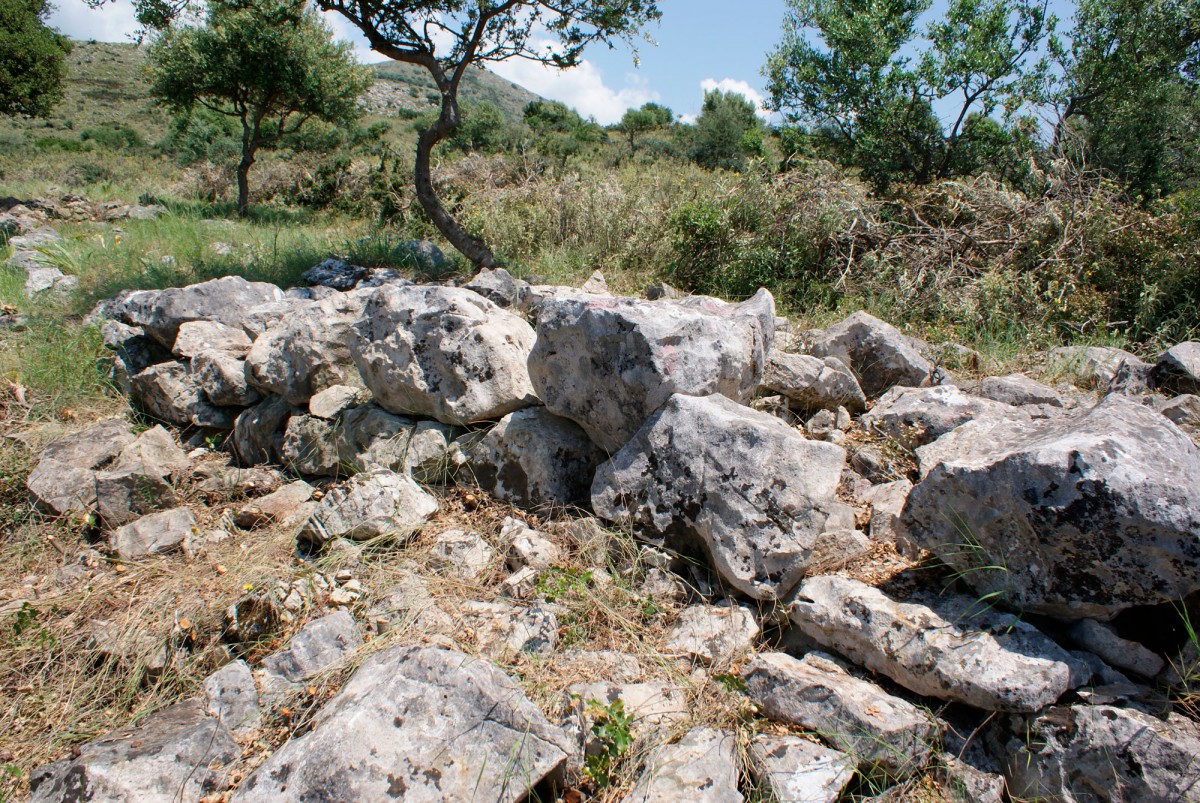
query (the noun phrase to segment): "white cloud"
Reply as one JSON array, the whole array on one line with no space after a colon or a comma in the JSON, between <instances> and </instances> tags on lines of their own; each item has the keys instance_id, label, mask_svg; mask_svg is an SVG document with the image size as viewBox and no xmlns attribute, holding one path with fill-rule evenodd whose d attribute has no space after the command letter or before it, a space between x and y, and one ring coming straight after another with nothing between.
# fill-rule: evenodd
<instances>
[{"instance_id":1,"label":"white cloud","mask_svg":"<svg viewBox=\"0 0 1200 803\"><path fill-rule=\"evenodd\" d=\"M49 25L72 39L114 42L128 42L139 27L131 0L114 0L94 9L81 0L56 0L54 9L49 18Z\"/></svg>"},{"instance_id":2,"label":"white cloud","mask_svg":"<svg viewBox=\"0 0 1200 803\"><path fill-rule=\"evenodd\" d=\"M718 89L726 93L734 93L742 95L755 104L759 116L769 120L771 113L765 108L763 95L752 87L748 82L731 78L725 78L718 80L711 78L702 80L700 85L703 92L707 93Z\"/></svg>"},{"instance_id":3,"label":"white cloud","mask_svg":"<svg viewBox=\"0 0 1200 803\"><path fill-rule=\"evenodd\" d=\"M591 62L584 60L574 68L563 70L526 60L512 59L507 61L488 65L491 70L502 77L548 99L560 101L574 108L585 117L594 117L601 124L611 124L619 121L627 109L661 99L660 94L654 90L639 76L632 74L626 75L626 85L616 90L606 85L601 71Z\"/></svg>"}]
</instances>

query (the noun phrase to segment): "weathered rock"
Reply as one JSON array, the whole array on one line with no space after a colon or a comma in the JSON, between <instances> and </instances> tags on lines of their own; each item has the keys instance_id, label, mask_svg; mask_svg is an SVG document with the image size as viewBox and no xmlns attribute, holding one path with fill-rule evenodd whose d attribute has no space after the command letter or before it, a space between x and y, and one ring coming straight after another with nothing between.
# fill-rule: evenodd
<instances>
[{"instance_id":1,"label":"weathered rock","mask_svg":"<svg viewBox=\"0 0 1200 803\"><path fill-rule=\"evenodd\" d=\"M1160 355L1152 371L1152 378L1156 387L1166 389L1178 394L1200 394L1200 342L1185 342L1176 345Z\"/></svg>"},{"instance_id":2,"label":"weathered rock","mask_svg":"<svg viewBox=\"0 0 1200 803\"><path fill-rule=\"evenodd\" d=\"M480 533L460 530L449 530L438 534L431 552L432 565L447 574L468 581L475 580L490 567L495 559L495 552Z\"/></svg>"},{"instance_id":3,"label":"weathered rock","mask_svg":"<svg viewBox=\"0 0 1200 803\"><path fill-rule=\"evenodd\" d=\"M695 397L676 394L661 408L624 448L598 470L592 488L593 509L603 518L640 529L645 536L660 539L673 550L688 551L699 547L709 555L718 574L733 587L757 599L770 599L786 593L807 570L838 553L838 535L826 536L827 524L841 512L834 496L845 460L845 451L834 445L809 441L780 420L739 405L723 396Z\"/></svg>"},{"instance_id":4,"label":"weathered rock","mask_svg":"<svg viewBox=\"0 0 1200 803\"><path fill-rule=\"evenodd\" d=\"M104 320L101 330L105 346L113 352L110 375L117 388L126 395L132 394L131 378L152 365L171 360L171 353L154 339L148 336L142 328L130 326L115 320Z\"/></svg>"},{"instance_id":5,"label":"weathered rock","mask_svg":"<svg viewBox=\"0 0 1200 803\"><path fill-rule=\"evenodd\" d=\"M549 723L515 683L490 663L448 650L399 646L369 658L335 698L316 715L311 730L278 749L236 792L233 801L378 800L401 795L410 801L482 800L514 803L525 798L536 784L560 773L570 748L563 732Z\"/></svg>"},{"instance_id":6,"label":"weathered rock","mask_svg":"<svg viewBox=\"0 0 1200 803\"><path fill-rule=\"evenodd\" d=\"M612 710L618 700L626 716L630 718L629 733L632 738L642 744L654 741L659 736L686 722L690 714L686 696L683 688L658 682L642 683L592 682L572 684L566 691L564 728L576 744L578 755L593 755L599 752L600 746L593 731L597 710Z\"/></svg>"},{"instance_id":7,"label":"weathered rock","mask_svg":"<svg viewBox=\"0 0 1200 803\"><path fill-rule=\"evenodd\" d=\"M317 264L304 273L302 277L307 284L327 287L340 291L351 291L367 273L367 269L361 266L351 264L337 258L329 258Z\"/></svg>"},{"instance_id":8,"label":"weathered rock","mask_svg":"<svg viewBox=\"0 0 1200 803\"><path fill-rule=\"evenodd\" d=\"M300 529L297 535L299 542L313 548L320 548L326 541L336 538L367 540L383 537L408 538L438 509L437 500L418 486L410 477L384 469L377 469L353 477L340 487L328 493L323 499L319 508Z\"/></svg>"},{"instance_id":9,"label":"weathered rock","mask_svg":"<svg viewBox=\"0 0 1200 803\"><path fill-rule=\"evenodd\" d=\"M755 738L749 749L749 760L751 772L779 803L835 803L856 773L856 762L844 753L824 747L812 741L796 736L778 736L762 735Z\"/></svg>"},{"instance_id":10,"label":"weathered rock","mask_svg":"<svg viewBox=\"0 0 1200 803\"><path fill-rule=\"evenodd\" d=\"M501 601L492 602L468 601L457 607L454 612L456 623L454 631L460 635L468 635L478 651L488 659L498 661L512 658L522 653L549 657L558 643L558 620L552 610L542 605L520 606Z\"/></svg>"},{"instance_id":11,"label":"weathered rock","mask_svg":"<svg viewBox=\"0 0 1200 803\"><path fill-rule=\"evenodd\" d=\"M1011 374L1000 377L986 377L980 382L977 392L981 397L1013 406L1038 405L1046 405L1052 407L1064 407L1063 396L1053 389L1022 374Z\"/></svg>"},{"instance_id":12,"label":"weathered rock","mask_svg":"<svg viewBox=\"0 0 1200 803\"><path fill-rule=\"evenodd\" d=\"M623 803L652 803L671 800L699 803L740 803L745 799L738 791L737 747L735 735L728 731L697 727L685 735L677 744L665 746L655 750L647 760L647 769L629 794L623 798Z\"/></svg>"},{"instance_id":13,"label":"weathered rock","mask_svg":"<svg viewBox=\"0 0 1200 803\"><path fill-rule=\"evenodd\" d=\"M422 482L441 483L458 467L451 455L451 445L456 435L454 427L434 421L411 419L387 413L372 403L347 411L339 421L336 430L337 453L341 463L359 471L383 468L410 475Z\"/></svg>"},{"instance_id":14,"label":"weathered rock","mask_svg":"<svg viewBox=\"0 0 1200 803\"><path fill-rule=\"evenodd\" d=\"M297 406L305 406L312 396L334 385L359 384L359 378L351 355L350 342L353 338L353 328L362 313L364 301L359 295L339 294L292 309L283 320L257 337L246 358L248 382L261 391L272 393Z\"/></svg>"},{"instance_id":15,"label":"weathered rock","mask_svg":"<svg viewBox=\"0 0 1200 803\"><path fill-rule=\"evenodd\" d=\"M95 471L107 465L118 456L123 448L135 440L130 424L123 419L111 419L51 443L41 453L38 463L26 479L26 486L35 505L44 511L57 515L70 513L87 514L96 503Z\"/></svg>"},{"instance_id":16,"label":"weathered rock","mask_svg":"<svg viewBox=\"0 0 1200 803\"><path fill-rule=\"evenodd\" d=\"M160 506L172 504L175 498L174 488L188 466L188 459L169 433L160 426L156 426L139 435L135 442L125 447L113 465L95 475L97 504L100 518L108 528L121 526Z\"/></svg>"},{"instance_id":17,"label":"weathered rock","mask_svg":"<svg viewBox=\"0 0 1200 803\"><path fill-rule=\"evenodd\" d=\"M1097 389L1105 392L1115 390L1137 393L1148 388L1152 366L1127 351L1113 348L1089 346L1072 346L1053 349L1049 354L1047 369L1050 374L1065 375L1074 378L1079 385L1088 389Z\"/></svg>"},{"instance_id":18,"label":"weathered rock","mask_svg":"<svg viewBox=\"0 0 1200 803\"><path fill-rule=\"evenodd\" d=\"M820 358L809 355L795 354L771 350L762 381L762 388L773 393L778 393L788 398L792 405L802 410L835 409L842 406L855 413L864 411L866 404L866 398L855 377L841 360L835 357Z\"/></svg>"},{"instance_id":19,"label":"weathered rock","mask_svg":"<svg viewBox=\"0 0 1200 803\"><path fill-rule=\"evenodd\" d=\"M334 385L314 395L309 401L309 413L315 417L325 419L335 419L343 413L363 402L365 393L361 388L344 385Z\"/></svg>"},{"instance_id":20,"label":"weathered rock","mask_svg":"<svg viewBox=\"0 0 1200 803\"><path fill-rule=\"evenodd\" d=\"M541 406L508 414L468 452L468 465L475 480L481 488L497 498L527 508L546 506L557 507L577 505L587 500L595 472L605 455L574 422L554 415Z\"/></svg>"},{"instance_id":21,"label":"weathered rock","mask_svg":"<svg viewBox=\"0 0 1200 803\"><path fill-rule=\"evenodd\" d=\"M304 476L335 476L346 473L341 464L334 422L302 414L297 414L288 420L280 447L281 464L294 473Z\"/></svg>"},{"instance_id":22,"label":"weathered rock","mask_svg":"<svg viewBox=\"0 0 1200 803\"><path fill-rule=\"evenodd\" d=\"M1149 678L1157 676L1163 669L1165 664L1162 657L1136 642L1121 638L1112 626L1089 619L1083 619L1073 624L1068 630L1070 637L1081 647L1097 655L1116 668Z\"/></svg>"},{"instance_id":23,"label":"weathered rock","mask_svg":"<svg viewBox=\"0 0 1200 803\"><path fill-rule=\"evenodd\" d=\"M879 769L894 777L901 778L914 774L929 762L938 736L937 728L925 713L909 703L886 693L875 685L851 676L831 661L810 655L802 661L782 653L762 653L743 672L750 698L759 704L768 718L782 723L801 726L818 734L835 748L851 756L860 769Z\"/></svg>"},{"instance_id":24,"label":"weathered rock","mask_svg":"<svg viewBox=\"0 0 1200 803\"><path fill-rule=\"evenodd\" d=\"M586 682L602 680L612 683L635 683L641 679L643 673L640 664L635 656L625 653L608 650L591 650L567 649L560 652L555 658L556 664L565 677L583 678Z\"/></svg>"},{"instance_id":25,"label":"weathered rock","mask_svg":"<svg viewBox=\"0 0 1200 803\"><path fill-rule=\"evenodd\" d=\"M699 296L676 302L654 302L593 296L570 296L543 302L539 313L537 340L528 362L532 385L551 413L576 421L601 448L615 452L631 439L645 421L674 394L698 396L718 393L740 402L749 401L760 382L773 334L774 302L765 289L747 302L734 305Z\"/></svg>"},{"instance_id":26,"label":"weathered rock","mask_svg":"<svg viewBox=\"0 0 1200 803\"><path fill-rule=\"evenodd\" d=\"M208 466L201 465L197 467L193 474L194 478L198 480L197 489L205 494L216 495L242 495L255 496L269 493L281 487L286 479L282 472L269 468L250 468L242 469L224 465Z\"/></svg>"},{"instance_id":27,"label":"weathered rock","mask_svg":"<svg viewBox=\"0 0 1200 803\"><path fill-rule=\"evenodd\" d=\"M500 537L507 547L507 563L510 570L516 571L528 566L536 571L545 571L563 560L562 550L544 534L531 528L524 522L509 516L502 524Z\"/></svg>"},{"instance_id":28,"label":"weathered rock","mask_svg":"<svg viewBox=\"0 0 1200 803\"><path fill-rule=\"evenodd\" d=\"M240 327L236 328L212 321L192 321L181 324L171 352L177 357L190 359L202 352L212 351L223 352L239 357L244 357L251 347L251 341Z\"/></svg>"},{"instance_id":29,"label":"weathered rock","mask_svg":"<svg viewBox=\"0 0 1200 803\"><path fill-rule=\"evenodd\" d=\"M205 679L204 686L206 711L211 715L218 718L223 725L236 735L254 730L261 724L261 714L258 699L258 694L252 671L245 661L235 660L215 672Z\"/></svg>"},{"instance_id":30,"label":"weathered rock","mask_svg":"<svg viewBox=\"0 0 1200 803\"><path fill-rule=\"evenodd\" d=\"M295 481L248 503L240 509L234 520L238 527L250 529L276 522L285 522L294 515L297 510L312 497L314 487L303 481Z\"/></svg>"},{"instance_id":31,"label":"weathered rock","mask_svg":"<svg viewBox=\"0 0 1200 803\"><path fill-rule=\"evenodd\" d=\"M708 605L697 605L689 607L680 612L679 620L669 633L665 652L687 656L718 668L727 668L737 659L749 652L759 632L759 626L753 613L747 608L733 604L724 606Z\"/></svg>"},{"instance_id":32,"label":"weathered rock","mask_svg":"<svg viewBox=\"0 0 1200 803\"><path fill-rule=\"evenodd\" d=\"M418 286L380 288L370 298L358 327L353 356L365 382L380 406L393 413L422 415L455 425L497 418L536 402L526 365L535 335L528 323L473 292L461 288Z\"/></svg>"},{"instance_id":33,"label":"weathered rock","mask_svg":"<svg viewBox=\"0 0 1200 803\"><path fill-rule=\"evenodd\" d=\"M1058 801L1115 800L1158 802L1200 800L1200 770L1196 758L1200 753L1200 741L1195 724L1175 715L1164 722L1140 711L1103 705L1056 707L1020 727L1008 744L1009 758L1006 771L1009 792L1013 799Z\"/></svg>"},{"instance_id":34,"label":"weathered rock","mask_svg":"<svg viewBox=\"0 0 1200 803\"><path fill-rule=\"evenodd\" d=\"M455 270L455 263L434 243L428 239L408 241L396 246L391 255L397 265L413 270L418 276L435 281L443 278Z\"/></svg>"},{"instance_id":35,"label":"weathered rock","mask_svg":"<svg viewBox=\"0 0 1200 803\"><path fill-rule=\"evenodd\" d=\"M226 789L226 774L220 767L240 757L241 749L218 718L206 716L196 701L175 704L150 716L135 727L123 729L81 746L77 757L38 768L30 774L30 803L59 803L70 800L105 801L134 801L149 803L197 803L203 796Z\"/></svg>"},{"instance_id":36,"label":"weathered rock","mask_svg":"<svg viewBox=\"0 0 1200 803\"><path fill-rule=\"evenodd\" d=\"M262 660L262 667L265 672L288 683L300 683L331 667L357 650L363 644L363 640L352 617L347 611L342 610L331 613L307 623L293 638L286 649L268 656Z\"/></svg>"},{"instance_id":37,"label":"weathered rock","mask_svg":"<svg viewBox=\"0 0 1200 803\"><path fill-rule=\"evenodd\" d=\"M394 574L392 586L380 595L379 601L368 611L368 619L378 632L385 633L394 630L407 631L411 628L418 628L422 631L449 635L455 632L455 621L439 607L429 586L421 576L408 568L403 568ZM334 545L349 543L345 541L337 541Z\"/></svg>"},{"instance_id":38,"label":"weathered rock","mask_svg":"<svg viewBox=\"0 0 1200 803\"><path fill-rule=\"evenodd\" d=\"M246 365L245 360L225 351L202 351L193 358L191 364L192 373L202 392L213 405L231 407L247 407L260 401L262 397L256 389L250 386L246 374Z\"/></svg>"},{"instance_id":39,"label":"weathered rock","mask_svg":"<svg viewBox=\"0 0 1200 803\"><path fill-rule=\"evenodd\" d=\"M919 550L904 528L901 517L908 497L914 486L908 479L901 479L896 481L873 486L860 496L861 501L871 506L871 515L869 532L871 539L877 542L895 544L900 553L913 558Z\"/></svg>"},{"instance_id":40,"label":"weathered rock","mask_svg":"<svg viewBox=\"0 0 1200 803\"><path fill-rule=\"evenodd\" d=\"M486 298L498 306L506 308L514 306L517 301L521 286L525 283L512 277L504 268L485 269L480 270L464 287Z\"/></svg>"},{"instance_id":41,"label":"weathered rock","mask_svg":"<svg viewBox=\"0 0 1200 803\"><path fill-rule=\"evenodd\" d=\"M187 508L177 508L145 516L119 528L110 535L109 543L115 554L124 561L154 554L163 554L179 550L198 523Z\"/></svg>"},{"instance_id":42,"label":"weathered rock","mask_svg":"<svg viewBox=\"0 0 1200 803\"><path fill-rule=\"evenodd\" d=\"M909 338L890 325L860 310L822 333L808 344L808 352L817 357L836 357L848 366L857 378L861 388L868 398L876 397L895 385L918 387L929 384L935 368L920 352Z\"/></svg>"},{"instance_id":43,"label":"weathered rock","mask_svg":"<svg viewBox=\"0 0 1200 803\"><path fill-rule=\"evenodd\" d=\"M166 362L149 367L132 378L134 399L145 413L154 419L182 426L192 425L212 429L231 429L234 424L234 415L227 409L214 406L202 392L200 385L187 364L180 362Z\"/></svg>"},{"instance_id":44,"label":"weathered rock","mask_svg":"<svg viewBox=\"0 0 1200 803\"><path fill-rule=\"evenodd\" d=\"M918 451L923 479L911 493L902 519L911 536L956 569L976 592L1003 598L1004 604L1066 618L1109 618L1129 606L1175 601L1200 588L1200 452L1187 436L1155 412L1116 393L1080 417L1029 423L997 420L971 422Z\"/></svg>"},{"instance_id":45,"label":"weathered rock","mask_svg":"<svg viewBox=\"0 0 1200 803\"><path fill-rule=\"evenodd\" d=\"M952 803L1004 803L1006 785L1005 778L999 774L982 770L959 758L944 752L939 758L939 772L943 785Z\"/></svg>"},{"instance_id":46,"label":"weathered rock","mask_svg":"<svg viewBox=\"0 0 1200 803\"><path fill-rule=\"evenodd\" d=\"M1019 408L989 399L970 396L950 384L923 388L893 387L880 398L874 408L862 417L863 426L890 437L911 450L932 442L943 435L970 421L983 417L1024 422L1030 421L1030 416Z\"/></svg>"},{"instance_id":47,"label":"weathered rock","mask_svg":"<svg viewBox=\"0 0 1200 803\"><path fill-rule=\"evenodd\" d=\"M263 401L239 414L234 425L232 442L234 454L243 466L252 466L279 461L282 443L282 432L294 409L280 397L270 396Z\"/></svg>"},{"instance_id":48,"label":"weathered rock","mask_svg":"<svg viewBox=\"0 0 1200 803\"><path fill-rule=\"evenodd\" d=\"M229 276L182 288L173 288L157 291L139 291L130 294L114 307L113 311L117 317L132 325L143 327L146 332L169 349L174 345L180 325L189 321L214 321L236 328L242 328L243 317L248 310L260 304L279 301L283 298L282 291L273 284L250 282L239 276Z\"/></svg>"},{"instance_id":49,"label":"weathered rock","mask_svg":"<svg viewBox=\"0 0 1200 803\"><path fill-rule=\"evenodd\" d=\"M838 576L819 576L806 579L796 592L790 620L806 635L824 648L834 650L868 669L883 674L918 694L963 703L983 710L1033 712L1056 701L1072 687L1072 656L1035 628L1012 614L1002 613L973 598L945 595L901 604L860 581Z\"/></svg>"}]
</instances>

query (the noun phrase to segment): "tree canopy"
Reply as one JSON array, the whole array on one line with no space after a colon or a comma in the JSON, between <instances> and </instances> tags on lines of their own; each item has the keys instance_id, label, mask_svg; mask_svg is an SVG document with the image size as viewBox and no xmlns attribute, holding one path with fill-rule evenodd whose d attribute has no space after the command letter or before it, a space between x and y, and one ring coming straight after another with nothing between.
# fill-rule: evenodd
<instances>
[{"instance_id":1,"label":"tree canopy","mask_svg":"<svg viewBox=\"0 0 1200 803\"><path fill-rule=\"evenodd\" d=\"M170 28L155 40L149 53L151 92L176 114L189 114L196 106L236 119L241 124L242 157L238 167L238 210L244 215L248 207L248 175L258 149L296 131L313 118L332 123L349 123L359 116L358 98L372 82L371 72L355 63L349 44L333 42L331 29L320 20L316 12L293 0L209 0L204 25Z\"/></svg>"},{"instance_id":2,"label":"tree canopy","mask_svg":"<svg viewBox=\"0 0 1200 803\"><path fill-rule=\"evenodd\" d=\"M361 30L374 51L393 59L426 68L441 96L441 114L419 135L414 169L417 198L433 223L462 254L481 267L496 264L494 255L483 242L467 233L439 201L431 180L431 153L436 144L453 133L460 123L458 92L464 74L471 65L520 58L562 68L577 66L587 46L597 43L612 47L617 41L632 39L644 24L660 16L656 3L649 0L317 0L321 8L339 13Z\"/></svg>"},{"instance_id":3,"label":"tree canopy","mask_svg":"<svg viewBox=\"0 0 1200 803\"><path fill-rule=\"evenodd\" d=\"M764 156L763 133L755 105L743 95L732 92L724 92L718 89L707 92L692 135L692 154L695 161L703 167L736 170L744 170L748 157Z\"/></svg>"},{"instance_id":4,"label":"tree canopy","mask_svg":"<svg viewBox=\"0 0 1200 803\"><path fill-rule=\"evenodd\" d=\"M0 0L0 114L45 117L62 98L62 85L66 72L65 56L72 49L69 40L48 27L44 22L50 8L45 0Z\"/></svg>"},{"instance_id":5,"label":"tree canopy","mask_svg":"<svg viewBox=\"0 0 1200 803\"><path fill-rule=\"evenodd\" d=\"M637 138L650 132L671 126L674 121L674 114L671 109L653 102L648 102L639 108L631 108L626 111L616 128L628 137L631 154L637 151Z\"/></svg>"}]
</instances>

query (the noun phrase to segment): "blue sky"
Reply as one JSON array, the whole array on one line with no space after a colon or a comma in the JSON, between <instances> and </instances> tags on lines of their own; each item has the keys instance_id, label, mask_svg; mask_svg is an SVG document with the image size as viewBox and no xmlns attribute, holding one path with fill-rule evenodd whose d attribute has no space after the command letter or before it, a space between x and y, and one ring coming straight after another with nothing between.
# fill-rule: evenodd
<instances>
[{"instance_id":1,"label":"blue sky","mask_svg":"<svg viewBox=\"0 0 1200 803\"><path fill-rule=\"evenodd\" d=\"M765 82L759 73L769 51L779 42L786 5L783 0L745 0L739 5L722 0L658 0L663 19L645 31L656 44L642 42L638 48L641 63L635 67L632 50L623 46L612 50L597 46L586 52L584 62L573 70L561 71L517 59L491 65L492 70L542 96L564 102L605 124L617 122L625 110L653 100L669 107L688 121L698 113L706 89L720 88L739 92L760 103ZM58 4L50 22L72 38L127 42L137 27L130 0L112 0L99 10L90 9L83 0L52 0ZM336 15L326 15L340 37L355 41L363 61L377 61L381 58L368 50L358 32ZM1071 0L1051 0L1051 9L1063 19L1058 30L1064 30L1071 13ZM931 15L945 10L944 0L936 0Z\"/></svg>"},{"instance_id":2,"label":"blue sky","mask_svg":"<svg viewBox=\"0 0 1200 803\"><path fill-rule=\"evenodd\" d=\"M651 101L662 103L682 115L694 115L700 110L705 86L739 90L756 100L761 97L763 81L759 73L767 52L777 43L784 12L784 0L745 0L739 7L716 0L660 0L663 20L646 31L658 45L643 43L639 46L640 66L635 68L632 53L627 47L610 51L602 47L589 50L581 67L564 73L517 60L491 66L496 72L540 95L565 102L603 123L615 122L627 108ZM50 23L72 38L105 41L127 41L137 26L129 0L116 0L94 11L81 0L54 0L57 6ZM364 61L380 60L367 50L350 26L339 19L330 18L340 37L357 41Z\"/></svg>"}]
</instances>

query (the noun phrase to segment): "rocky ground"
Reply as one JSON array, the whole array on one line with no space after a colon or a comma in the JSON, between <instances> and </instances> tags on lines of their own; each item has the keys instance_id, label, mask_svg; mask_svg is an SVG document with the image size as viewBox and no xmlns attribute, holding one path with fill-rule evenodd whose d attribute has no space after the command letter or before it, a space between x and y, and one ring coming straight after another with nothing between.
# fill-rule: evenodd
<instances>
[{"instance_id":1,"label":"rocky ground","mask_svg":"<svg viewBox=\"0 0 1200 803\"><path fill-rule=\"evenodd\" d=\"M111 374L138 414L91 423L40 449L24 484L41 517L59 522L54 572L32 577L3 603L22 634L71 604L76 645L94 658L94 670L163 703L109 734L70 740L63 710L17 717L40 764L27 775L32 800L632 800L1200 800L1200 738L1193 698L1198 656L1189 618L1200 570L1200 343L1181 343L1151 364L1116 349L1069 348L1046 355L1042 376L982 376L979 357L963 347L918 342L863 312L821 331L793 331L765 291L738 305L655 287L652 300L611 296L599 273L581 288L527 285L496 269L461 285L412 283L397 273L328 260L309 272L310 287L285 289L232 276L183 288L122 293L92 312L111 351ZM182 665L208 667L202 684L163 684ZM429 244L413 244L414 260L440 259Z\"/></svg>"}]
</instances>

